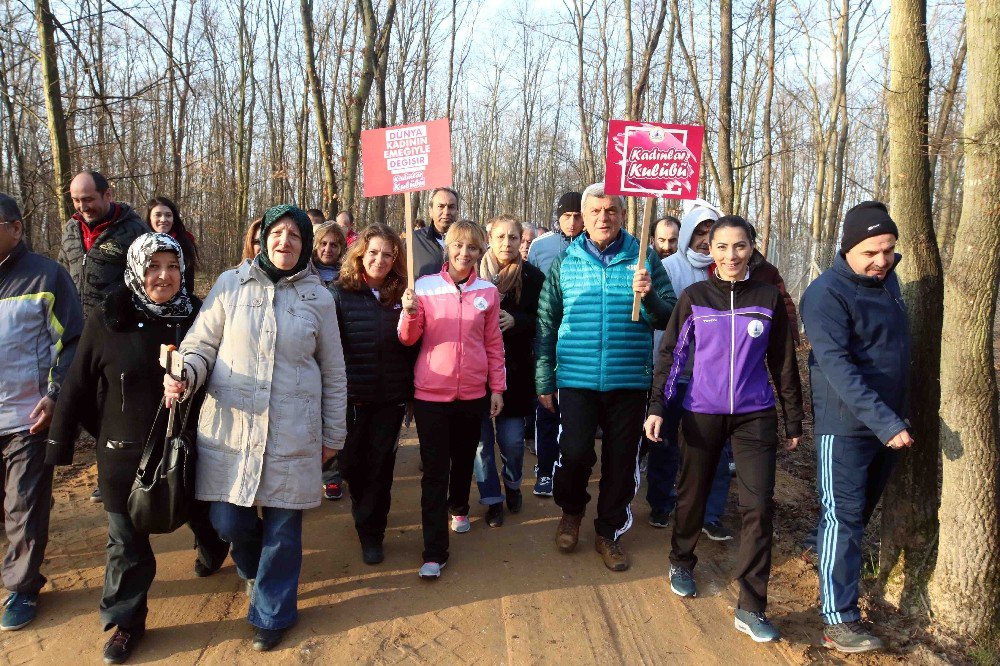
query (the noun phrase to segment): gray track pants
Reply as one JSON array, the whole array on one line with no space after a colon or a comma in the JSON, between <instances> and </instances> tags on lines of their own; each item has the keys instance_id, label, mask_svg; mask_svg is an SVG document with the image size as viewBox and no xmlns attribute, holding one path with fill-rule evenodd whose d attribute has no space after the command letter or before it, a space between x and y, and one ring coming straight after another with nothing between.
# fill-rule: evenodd
<instances>
[{"instance_id":1,"label":"gray track pants","mask_svg":"<svg viewBox=\"0 0 1000 666\"><path fill-rule=\"evenodd\" d=\"M11 592L37 594L47 581L40 571L48 540L53 474L53 467L44 464L46 432L32 435L25 431L0 436L0 489L2 493L6 536L10 544L0 570L4 587Z\"/></svg>"}]
</instances>

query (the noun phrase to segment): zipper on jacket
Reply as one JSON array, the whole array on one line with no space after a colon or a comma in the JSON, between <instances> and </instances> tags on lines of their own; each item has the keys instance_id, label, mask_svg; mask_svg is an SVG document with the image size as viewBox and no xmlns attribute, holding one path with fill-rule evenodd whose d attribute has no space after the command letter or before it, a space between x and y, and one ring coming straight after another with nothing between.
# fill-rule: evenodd
<instances>
[{"instance_id":1,"label":"zipper on jacket","mask_svg":"<svg viewBox=\"0 0 1000 666\"><path fill-rule=\"evenodd\" d=\"M458 310L458 341L459 345L458 350L458 371L456 379L456 400L461 399L461 390L462 362L464 355L464 348L462 331L463 313L463 290L461 285L456 285L458 292L459 309Z\"/></svg>"},{"instance_id":2,"label":"zipper on jacket","mask_svg":"<svg viewBox=\"0 0 1000 666\"><path fill-rule=\"evenodd\" d=\"M731 306L731 339L730 362L729 387L730 399L730 414L734 414L734 381L735 359L735 306L734 302L735 290L735 282L731 282L730 304Z\"/></svg>"}]
</instances>

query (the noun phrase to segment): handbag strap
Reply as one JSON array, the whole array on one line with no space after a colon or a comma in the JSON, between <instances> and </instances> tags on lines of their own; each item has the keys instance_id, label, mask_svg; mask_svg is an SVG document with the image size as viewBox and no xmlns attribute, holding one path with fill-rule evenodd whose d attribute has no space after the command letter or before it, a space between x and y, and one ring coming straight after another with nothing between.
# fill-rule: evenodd
<instances>
[{"instance_id":1,"label":"handbag strap","mask_svg":"<svg viewBox=\"0 0 1000 666\"><path fill-rule=\"evenodd\" d=\"M186 404L180 404L175 400L170 409L170 423L175 426L173 433L168 430L164 443L161 460L160 472L161 476L165 476L171 448L173 440L177 437L182 436L186 429L187 422L191 412L191 404L193 400L189 399ZM179 429L176 426L178 422L177 411L181 411L180 424ZM163 404L161 400L161 409Z\"/></svg>"},{"instance_id":2,"label":"handbag strap","mask_svg":"<svg viewBox=\"0 0 1000 666\"><path fill-rule=\"evenodd\" d=\"M163 412L164 404L164 400L161 399L151 428L147 436L147 440L145 444L137 473L138 476L142 477L146 468L147 468L155 448L154 435L156 431L156 426Z\"/></svg>"}]
</instances>

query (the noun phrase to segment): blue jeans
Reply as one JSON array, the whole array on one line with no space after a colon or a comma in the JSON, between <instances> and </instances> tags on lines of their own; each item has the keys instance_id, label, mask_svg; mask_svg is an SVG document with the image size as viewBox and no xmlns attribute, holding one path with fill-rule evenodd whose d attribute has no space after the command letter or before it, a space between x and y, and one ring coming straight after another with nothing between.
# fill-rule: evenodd
<instances>
[{"instance_id":1,"label":"blue jeans","mask_svg":"<svg viewBox=\"0 0 1000 666\"><path fill-rule=\"evenodd\" d=\"M231 544L231 555L240 577L255 581L247 619L255 627L265 629L283 629L293 625L297 618L297 589L302 561L302 510L262 507L260 518L257 507L244 507L224 502L212 502L209 511L211 521L221 539Z\"/></svg>"},{"instance_id":2,"label":"blue jeans","mask_svg":"<svg viewBox=\"0 0 1000 666\"><path fill-rule=\"evenodd\" d=\"M511 490L519 490L521 484L524 452L525 422L524 417L512 417L498 416L495 420L485 416L482 422L481 435L474 463L474 471L480 496L480 503L484 505L500 504L503 500L495 459L495 444L499 444L500 454L503 470L504 487Z\"/></svg>"},{"instance_id":3,"label":"blue jeans","mask_svg":"<svg viewBox=\"0 0 1000 666\"><path fill-rule=\"evenodd\" d=\"M662 442L653 442L648 454L647 465L647 502L654 511L673 512L677 499L676 480L680 464L678 437L680 418L683 411L682 402L687 391L689 383L683 380L678 382L675 398L666 408L664 414L664 422L661 428ZM720 458L706 505L704 523L718 522L725 511L731 480L729 464L732 459L731 443L727 442Z\"/></svg>"},{"instance_id":4,"label":"blue jeans","mask_svg":"<svg viewBox=\"0 0 1000 666\"><path fill-rule=\"evenodd\" d=\"M552 397L556 409L555 413L548 410L538 403L536 408L535 429L535 443L537 459L537 477L552 477L555 463L559 455L558 441L560 428L560 414L556 394Z\"/></svg>"}]
</instances>

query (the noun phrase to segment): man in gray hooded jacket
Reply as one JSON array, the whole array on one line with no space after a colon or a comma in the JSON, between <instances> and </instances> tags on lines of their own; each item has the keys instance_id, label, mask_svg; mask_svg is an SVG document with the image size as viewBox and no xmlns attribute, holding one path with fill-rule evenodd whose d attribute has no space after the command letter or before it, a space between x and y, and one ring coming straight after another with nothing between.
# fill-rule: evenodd
<instances>
[{"instance_id":1,"label":"man in gray hooded jacket","mask_svg":"<svg viewBox=\"0 0 1000 666\"><path fill-rule=\"evenodd\" d=\"M23 239L24 225L19 208L11 197L0 193L0 349L4 349L5 357L0 374L0 478L4 484L4 511L8 549L0 571L4 586L11 594L6 598L0 629L7 631L19 629L35 618L38 593L46 581L40 570L47 544L53 468L44 464L45 439L62 382L73 359L84 321L78 295L67 271L50 259L29 251Z\"/></svg>"}]
</instances>

